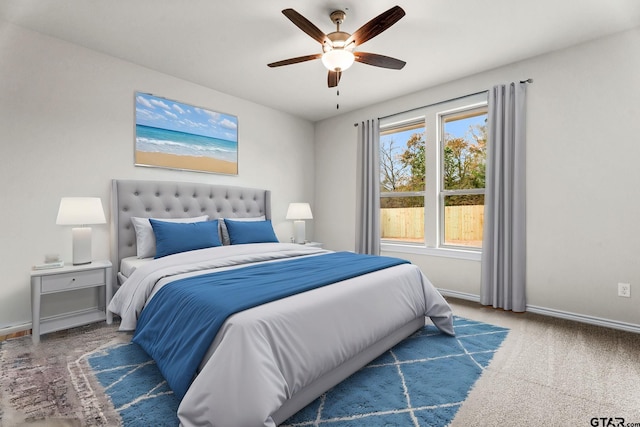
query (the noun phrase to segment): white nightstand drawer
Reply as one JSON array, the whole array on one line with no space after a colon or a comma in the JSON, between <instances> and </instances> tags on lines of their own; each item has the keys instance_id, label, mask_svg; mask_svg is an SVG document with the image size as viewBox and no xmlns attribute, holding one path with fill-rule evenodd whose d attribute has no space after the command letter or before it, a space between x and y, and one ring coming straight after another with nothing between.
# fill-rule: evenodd
<instances>
[{"instance_id":1,"label":"white nightstand drawer","mask_svg":"<svg viewBox=\"0 0 640 427\"><path fill-rule=\"evenodd\" d=\"M89 287L104 284L105 282L105 273L103 269L98 269L86 271L66 273L42 277L42 293L53 292L57 292L63 290L68 290L76 288Z\"/></svg>"}]
</instances>

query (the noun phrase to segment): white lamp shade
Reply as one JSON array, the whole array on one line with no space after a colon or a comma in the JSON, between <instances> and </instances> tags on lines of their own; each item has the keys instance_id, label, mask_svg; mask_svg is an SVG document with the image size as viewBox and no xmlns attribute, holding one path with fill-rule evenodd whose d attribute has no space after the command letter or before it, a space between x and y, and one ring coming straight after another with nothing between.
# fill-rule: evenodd
<instances>
[{"instance_id":1,"label":"white lamp shade","mask_svg":"<svg viewBox=\"0 0 640 427\"><path fill-rule=\"evenodd\" d=\"M324 65L328 70L333 71L343 71L349 68L353 64L355 59L354 55L351 51L343 49L333 49L324 53L321 59Z\"/></svg>"},{"instance_id":2,"label":"white lamp shade","mask_svg":"<svg viewBox=\"0 0 640 427\"><path fill-rule=\"evenodd\" d=\"M100 198L92 197L63 197L61 200L57 217L56 224L61 225L78 225L101 224L106 223L104 212Z\"/></svg>"},{"instance_id":3,"label":"white lamp shade","mask_svg":"<svg viewBox=\"0 0 640 427\"><path fill-rule=\"evenodd\" d=\"M290 203L286 216L286 219L299 220L309 219L313 219L313 218L309 203Z\"/></svg>"}]
</instances>

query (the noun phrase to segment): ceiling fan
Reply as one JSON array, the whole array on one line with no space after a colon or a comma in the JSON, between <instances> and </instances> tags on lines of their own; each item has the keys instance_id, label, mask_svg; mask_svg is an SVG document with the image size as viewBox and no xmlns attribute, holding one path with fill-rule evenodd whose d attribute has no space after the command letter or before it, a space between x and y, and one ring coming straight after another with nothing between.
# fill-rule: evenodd
<instances>
[{"instance_id":1,"label":"ceiling fan","mask_svg":"<svg viewBox=\"0 0 640 427\"><path fill-rule=\"evenodd\" d=\"M397 22L405 15L405 11L399 6L394 6L366 23L352 34L340 31L340 26L346 18L346 13L340 9L330 13L330 19L337 27L336 31L326 34L303 16L292 9L286 9L281 12L299 28L322 45L322 53L315 54L292 58L268 64L269 67L276 67L298 63L321 58L323 63L328 70L328 84L330 88L338 85L343 71L350 67L354 61L374 66L398 70L403 68L406 63L398 59L373 53L361 52L354 50L360 45L383 32Z\"/></svg>"}]
</instances>

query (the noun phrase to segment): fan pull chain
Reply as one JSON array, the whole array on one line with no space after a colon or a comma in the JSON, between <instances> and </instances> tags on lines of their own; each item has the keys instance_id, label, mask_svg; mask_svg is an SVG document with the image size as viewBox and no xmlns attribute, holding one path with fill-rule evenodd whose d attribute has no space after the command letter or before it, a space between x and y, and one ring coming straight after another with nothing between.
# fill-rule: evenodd
<instances>
[{"instance_id":1,"label":"fan pull chain","mask_svg":"<svg viewBox=\"0 0 640 427\"><path fill-rule=\"evenodd\" d=\"M340 93L339 92L339 88L337 91L337 95L339 98ZM339 102L336 107L338 110L339 108Z\"/></svg>"}]
</instances>

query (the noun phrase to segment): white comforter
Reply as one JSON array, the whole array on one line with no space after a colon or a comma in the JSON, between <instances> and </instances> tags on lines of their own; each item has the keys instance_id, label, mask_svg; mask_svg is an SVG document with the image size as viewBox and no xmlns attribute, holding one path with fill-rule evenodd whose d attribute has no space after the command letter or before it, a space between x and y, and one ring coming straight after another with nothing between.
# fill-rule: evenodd
<instances>
[{"instance_id":1,"label":"white comforter","mask_svg":"<svg viewBox=\"0 0 640 427\"><path fill-rule=\"evenodd\" d=\"M453 334L452 313L447 303L416 266L404 264L349 280L349 286L330 285L240 312L228 318L218 333L200 367L200 371L181 403L177 414L183 426L275 426L272 415L295 393L400 327L421 316L428 316L444 332ZM210 248L161 258L138 268L117 292L109 305L109 309L122 317L121 330L135 330L137 318L147 302L159 288L172 280L217 269L237 268L248 262L274 262L291 257L316 255L328 251L292 244L255 244Z\"/></svg>"}]
</instances>

